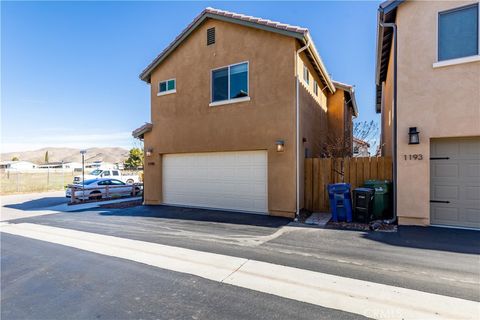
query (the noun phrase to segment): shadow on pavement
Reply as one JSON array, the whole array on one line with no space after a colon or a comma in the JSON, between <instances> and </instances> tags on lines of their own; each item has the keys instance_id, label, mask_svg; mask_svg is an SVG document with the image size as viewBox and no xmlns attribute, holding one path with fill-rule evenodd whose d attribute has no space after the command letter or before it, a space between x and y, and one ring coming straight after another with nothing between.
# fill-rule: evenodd
<instances>
[{"instance_id":1,"label":"shadow on pavement","mask_svg":"<svg viewBox=\"0 0 480 320\"><path fill-rule=\"evenodd\" d=\"M363 235L364 238L375 241L395 246L434 250L444 251L469 254L480 254L480 231L456 229L451 228L429 227L403 226L398 226L398 232L368 232Z\"/></svg>"},{"instance_id":2,"label":"shadow on pavement","mask_svg":"<svg viewBox=\"0 0 480 320\"><path fill-rule=\"evenodd\" d=\"M8 204L3 205L2 207L20 210L27 211L37 211L42 210L46 208L63 204L67 203L68 199L64 197L45 197L43 198L26 201L22 203Z\"/></svg>"},{"instance_id":3,"label":"shadow on pavement","mask_svg":"<svg viewBox=\"0 0 480 320\"><path fill-rule=\"evenodd\" d=\"M90 209L89 211L100 210L99 214L107 216L130 216L147 217L167 219L185 220L222 223L257 226L265 227L276 228L286 225L292 221L292 219L265 215L226 211L194 208L177 207L161 205L162 206L139 206L126 209L110 209L100 208Z\"/></svg>"}]
</instances>

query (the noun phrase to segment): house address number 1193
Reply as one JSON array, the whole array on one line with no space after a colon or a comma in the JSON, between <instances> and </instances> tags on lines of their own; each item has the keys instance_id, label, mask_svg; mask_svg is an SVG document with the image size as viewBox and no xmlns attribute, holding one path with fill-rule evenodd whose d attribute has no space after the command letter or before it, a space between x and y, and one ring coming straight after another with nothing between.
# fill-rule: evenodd
<instances>
[{"instance_id":1,"label":"house address number 1193","mask_svg":"<svg viewBox=\"0 0 480 320\"><path fill-rule=\"evenodd\" d=\"M406 155L402 155L404 156L404 160L423 160L423 154L404 154Z\"/></svg>"}]
</instances>

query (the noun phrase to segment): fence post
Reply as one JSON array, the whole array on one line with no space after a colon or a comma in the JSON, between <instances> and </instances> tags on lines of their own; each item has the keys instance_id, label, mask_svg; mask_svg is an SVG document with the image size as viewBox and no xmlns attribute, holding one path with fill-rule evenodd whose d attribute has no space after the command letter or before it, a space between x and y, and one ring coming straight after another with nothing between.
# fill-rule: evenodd
<instances>
[{"instance_id":1,"label":"fence post","mask_svg":"<svg viewBox=\"0 0 480 320\"><path fill-rule=\"evenodd\" d=\"M75 203L75 193L76 189L72 184L71 189L71 203Z\"/></svg>"}]
</instances>

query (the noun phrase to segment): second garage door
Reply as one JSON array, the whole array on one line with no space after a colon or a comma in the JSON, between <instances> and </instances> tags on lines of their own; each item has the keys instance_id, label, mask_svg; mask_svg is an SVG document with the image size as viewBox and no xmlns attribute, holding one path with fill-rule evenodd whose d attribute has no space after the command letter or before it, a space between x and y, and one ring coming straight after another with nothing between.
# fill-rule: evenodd
<instances>
[{"instance_id":1,"label":"second garage door","mask_svg":"<svg viewBox=\"0 0 480 320\"><path fill-rule=\"evenodd\" d=\"M480 138L467 138L463 139L438 139L432 140L431 147L431 177L431 224L445 225L461 227L480 228Z\"/></svg>"},{"instance_id":2,"label":"second garage door","mask_svg":"<svg viewBox=\"0 0 480 320\"><path fill-rule=\"evenodd\" d=\"M206 153L172 154L164 155L162 167L163 183L163 203L169 204L233 210L262 213L267 213L267 151L243 151L241 152L220 152Z\"/></svg>"}]
</instances>

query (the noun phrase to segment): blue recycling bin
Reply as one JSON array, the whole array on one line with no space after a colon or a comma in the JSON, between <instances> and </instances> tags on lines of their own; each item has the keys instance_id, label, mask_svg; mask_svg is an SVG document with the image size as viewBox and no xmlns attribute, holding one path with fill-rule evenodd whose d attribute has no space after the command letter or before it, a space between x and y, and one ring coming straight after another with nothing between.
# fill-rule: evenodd
<instances>
[{"instance_id":1,"label":"blue recycling bin","mask_svg":"<svg viewBox=\"0 0 480 320\"><path fill-rule=\"evenodd\" d=\"M347 183L338 183L334 184L329 184L327 188L328 190L331 210L332 212L332 220L336 222L341 221L351 222L352 220L351 190L351 185Z\"/></svg>"}]
</instances>

